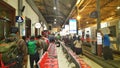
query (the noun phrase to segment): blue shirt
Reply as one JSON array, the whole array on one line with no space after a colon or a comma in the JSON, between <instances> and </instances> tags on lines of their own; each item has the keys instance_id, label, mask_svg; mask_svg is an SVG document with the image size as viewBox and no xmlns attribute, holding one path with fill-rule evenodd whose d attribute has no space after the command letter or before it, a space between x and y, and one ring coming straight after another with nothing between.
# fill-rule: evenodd
<instances>
[{"instance_id":1,"label":"blue shirt","mask_svg":"<svg viewBox=\"0 0 120 68\"><path fill-rule=\"evenodd\" d=\"M108 35L106 33L103 38L103 45L106 46L110 46L110 39Z\"/></svg>"}]
</instances>

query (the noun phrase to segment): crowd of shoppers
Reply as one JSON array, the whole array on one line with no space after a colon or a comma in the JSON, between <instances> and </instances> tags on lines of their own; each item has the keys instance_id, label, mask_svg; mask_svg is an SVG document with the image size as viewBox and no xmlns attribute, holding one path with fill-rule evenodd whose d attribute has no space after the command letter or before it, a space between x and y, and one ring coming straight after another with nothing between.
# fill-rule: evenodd
<instances>
[{"instance_id":1,"label":"crowd of shoppers","mask_svg":"<svg viewBox=\"0 0 120 68\"><path fill-rule=\"evenodd\" d=\"M31 68L34 68L34 60L36 63L35 67L38 68L37 62L38 62L40 58L43 54L46 50L47 52L47 49L49 45L49 40L47 38L40 35L39 35L35 37L33 36L31 36L30 39L27 43L28 51L29 56L30 54L30 64Z\"/></svg>"},{"instance_id":2,"label":"crowd of shoppers","mask_svg":"<svg viewBox=\"0 0 120 68\"><path fill-rule=\"evenodd\" d=\"M58 48L60 45L60 41L64 41L65 45L73 50L73 52L74 52L78 55L84 54L82 52L82 47L84 42L84 38L75 34L73 36L71 35L62 36L61 38L60 34L54 35L56 34L48 34L50 35L46 36L39 35L35 37L36 36L32 36L28 38L24 37L26 36L19 37L19 40L17 36L18 41L17 42L17 46L20 52L19 51L20 55L24 56L23 57L23 61L22 62L23 68L27 68L28 54L30 57L30 67L33 68L34 68L34 60L36 63L35 67L38 68L37 62L38 62L40 58L43 54L46 50L47 52L48 47L50 43L56 42L56 44L59 44ZM103 55L104 59L113 59L112 52L110 53L111 50L109 50L110 48L110 40L108 34L104 34L104 35L101 33L103 37ZM112 57L110 58L106 57L109 56L108 55ZM89 41L90 43L90 40Z\"/></svg>"},{"instance_id":3,"label":"crowd of shoppers","mask_svg":"<svg viewBox=\"0 0 120 68\"><path fill-rule=\"evenodd\" d=\"M83 54L82 51L82 44L81 37L75 34L73 36L71 35L67 35L63 37L62 38L66 46L72 49L73 51L74 52L78 55L82 55Z\"/></svg>"},{"instance_id":4,"label":"crowd of shoppers","mask_svg":"<svg viewBox=\"0 0 120 68\"><path fill-rule=\"evenodd\" d=\"M22 57L23 55L22 64L22 68L27 68L27 65L28 61L27 63L28 59L28 55L29 57L30 63L30 67L33 68L38 68L37 62L38 62L40 58L43 54L46 50L47 52L48 45L49 47L49 42L48 38L41 35L37 35L39 36L31 36L28 38L24 37L26 36L19 37L18 41L17 42L17 48L18 48L20 52L19 52ZM37 65L34 65L34 61L35 63Z\"/></svg>"},{"instance_id":5,"label":"crowd of shoppers","mask_svg":"<svg viewBox=\"0 0 120 68\"><path fill-rule=\"evenodd\" d=\"M30 65L31 68L35 68L33 67L38 68L37 62L38 62L41 57L44 53L46 51L47 51L48 48L50 43L56 42L57 40L57 43L59 39L60 41L61 36L59 34L56 36L53 34L49 34L48 36L42 35L35 36L31 36L28 38L27 38L24 36L18 40L17 45L18 43L18 49L19 47L20 51L23 51L19 53L22 53L24 55L23 58L24 56L23 61L23 68L27 68L28 55L29 55ZM37 65L34 65L34 61L35 63Z\"/></svg>"}]
</instances>

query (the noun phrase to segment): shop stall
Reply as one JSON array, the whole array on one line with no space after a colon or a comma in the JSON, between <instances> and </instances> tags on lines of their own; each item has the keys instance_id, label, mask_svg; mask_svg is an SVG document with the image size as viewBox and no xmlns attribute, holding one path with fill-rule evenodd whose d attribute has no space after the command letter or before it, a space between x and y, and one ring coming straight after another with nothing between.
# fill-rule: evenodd
<instances>
[{"instance_id":1,"label":"shop stall","mask_svg":"<svg viewBox=\"0 0 120 68\"><path fill-rule=\"evenodd\" d=\"M39 68L59 68L58 65L59 67L58 62L57 54L56 45L54 43L50 43L50 44L47 51L44 53L38 62L38 64Z\"/></svg>"}]
</instances>

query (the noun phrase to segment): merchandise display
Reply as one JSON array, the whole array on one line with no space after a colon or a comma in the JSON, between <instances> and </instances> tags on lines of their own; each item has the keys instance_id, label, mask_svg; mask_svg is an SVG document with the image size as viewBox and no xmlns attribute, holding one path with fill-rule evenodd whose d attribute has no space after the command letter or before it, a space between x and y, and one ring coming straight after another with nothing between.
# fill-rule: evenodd
<instances>
[{"instance_id":1,"label":"merchandise display","mask_svg":"<svg viewBox=\"0 0 120 68\"><path fill-rule=\"evenodd\" d=\"M50 44L47 51L46 51L38 62L38 64L39 68L60 68L58 66L58 62L56 49L56 45L51 43Z\"/></svg>"}]
</instances>

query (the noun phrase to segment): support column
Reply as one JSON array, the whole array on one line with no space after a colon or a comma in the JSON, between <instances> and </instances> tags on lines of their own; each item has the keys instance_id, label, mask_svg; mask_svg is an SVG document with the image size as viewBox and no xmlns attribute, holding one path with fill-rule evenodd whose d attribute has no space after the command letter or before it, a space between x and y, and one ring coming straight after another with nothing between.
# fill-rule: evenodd
<instances>
[{"instance_id":1,"label":"support column","mask_svg":"<svg viewBox=\"0 0 120 68\"><path fill-rule=\"evenodd\" d=\"M100 12L100 0L96 0L96 5L97 3L96 7L97 6L96 10L97 8L97 16L98 14L97 19L97 32L99 30L101 26L100 25L101 21Z\"/></svg>"},{"instance_id":2,"label":"support column","mask_svg":"<svg viewBox=\"0 0 120 68\"><path fill-rule=\"evenodd\" d=\"M97 32L96 33L97 33L101 26L100 26L100 23L101 23L101 16L100 16L100 0L96 0L96 6L97 8L96 9L97 9L97 14L98 16L97 16ZM102 44L100 45L97 44L97 54L98 54L98 56L102 56ZM97 35L97 34L96 34Z\"/></svg>"},{"instance_id":3,"label":"support column","mask_svg":"<svg viewBox=\"0 0 120 68\"><path fill-rule=\"evenodd\" d=\"M21 11L23 6L22 5L23 0L22 2L22 0L18 0L18 16L22 16L22 11ZM20 30L20 23L18 22L19 34L19 36L21 31Z\"/></svg>"}]
</instances>

